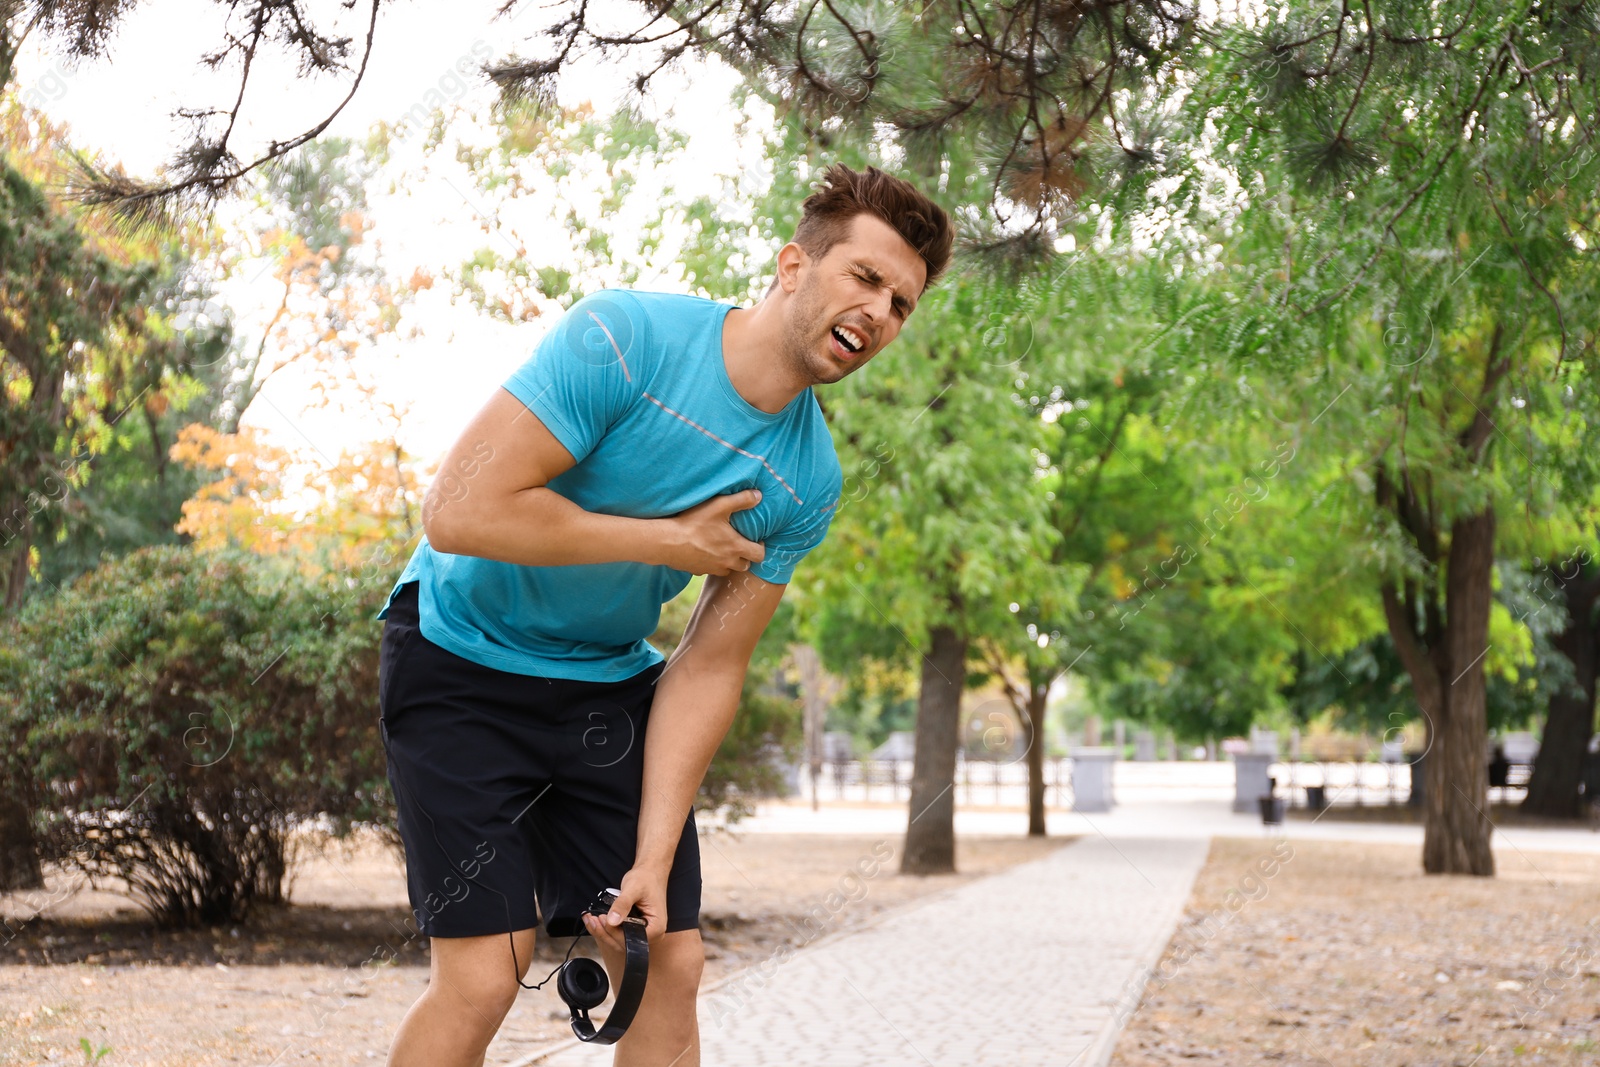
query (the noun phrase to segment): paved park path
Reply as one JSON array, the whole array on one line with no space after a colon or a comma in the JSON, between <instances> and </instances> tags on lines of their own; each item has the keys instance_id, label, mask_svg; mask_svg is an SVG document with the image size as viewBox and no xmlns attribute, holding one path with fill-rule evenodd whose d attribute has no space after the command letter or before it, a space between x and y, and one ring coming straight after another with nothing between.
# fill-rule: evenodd
<instances>
[{"instance_id":1,"label":"paved park path","mask_svg":"<svg viewBox=\"0 0 1600 1067\"><path fill-rule=\"evenodd\" d=\"M1113 837L1092 833L1046 856L896 910L870 928L814 943L775 966L757 967L701 996L702 1057L705 1067L945 1067L1049 1065L1053 1067L1103 1067L1126 1017L1172 934L1208 849L1207 838ZM526 1062L557 1067L610 1064L611 1051L578 1045Z\"/></svg>"}]
</instances>

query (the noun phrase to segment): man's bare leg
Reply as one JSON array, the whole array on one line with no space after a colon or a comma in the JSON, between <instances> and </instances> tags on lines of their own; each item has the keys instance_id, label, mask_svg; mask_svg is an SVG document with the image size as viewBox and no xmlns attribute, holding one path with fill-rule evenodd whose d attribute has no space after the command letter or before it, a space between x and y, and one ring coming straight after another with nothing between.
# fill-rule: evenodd
<instances>
[{"instance_id":1,"label":"man's bare leg","mask_svg":"<svg viewBox=\"0 0 1600 1067\"><path fill-rule=\"evenodd\" d=\"M640 1008L623 1038L614 1047L613 1067L700 1067L700 1054L696 1004L704 960L703 944L698 929L667 933L651 945L648 978ZM623 954L602 947L602 956L615 993L623 970Z\"/></svg>"},{"instance_id":2,"label":"man's bare leg","mask_svg":"<svg viewBox=\"0 0 1600 1067\"><path fill-rule=\"evenodd\" d=\"M430 939L431 962L429 984L404 1017L388 1054L387 1067L482 1067L486 1050L521 988L513 977L511 941L504 933L478 937ZM524 978L533 958L535 930L527 929L514 932L516 956L520 971L515 978Z\"/></svg>"}]
</instances>

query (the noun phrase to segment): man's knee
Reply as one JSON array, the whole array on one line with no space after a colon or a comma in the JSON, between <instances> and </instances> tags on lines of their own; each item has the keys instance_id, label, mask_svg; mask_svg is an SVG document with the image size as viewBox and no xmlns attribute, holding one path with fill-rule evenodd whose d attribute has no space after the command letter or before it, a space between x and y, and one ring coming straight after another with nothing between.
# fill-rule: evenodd
<instances>
[{"instance_id":1,"label":"man's knee","mask_svg":"<svg viewBox=\"0 0 1600 1067\"><path fill-rule=\"evenodd\" d=\"M485 973L466 974L441 972L430 980L428 993L448 1007L472 1029L485 1031L486 1036L492 1036L514 1003L519 989L508 963L503 972L499 967Z\"/></svg>"},{"instance_id":2,"label":"man's knee","mask_svg":"<svg viewBox=\"0 0 1600 1067\"><path fill-rule=\"evenodd\" d=\"M659 945L652 952L649 983L653 986L659 982L664 991L671 993L675 997L693 997L697 994L704 968L704 947L698 929L665 934Z\"/></svg>"},{"instance_id":3,"label":"man's knee","mask_svg":"<svg viewBox=\"0 0 1600 1067\"><path fill-rule=\"evenodd\" d=\"M434 966L430 981L430 993L459 1007L473 1024L487 1026L490 1037L514 1004L520 990L519 979L525 975L532 958L533 940L531 931L519 931L513 965L512 942L503 935L497 938L450 939L441 947L442 938L433 940Z\"/></svg>"},{"instance_id":4,"label":"man's knee","mask_svg":"<svg viewBox=\"0 0 1600 1067\"><path fill-rule=\"evenodd\" d=\"M518 988L508 974L499 979L487 978L479 981L467 994L472 1003L472 1024L480 1030L486 1039L492 1038L515 1003Z\"/></svg>"}]
</instances>

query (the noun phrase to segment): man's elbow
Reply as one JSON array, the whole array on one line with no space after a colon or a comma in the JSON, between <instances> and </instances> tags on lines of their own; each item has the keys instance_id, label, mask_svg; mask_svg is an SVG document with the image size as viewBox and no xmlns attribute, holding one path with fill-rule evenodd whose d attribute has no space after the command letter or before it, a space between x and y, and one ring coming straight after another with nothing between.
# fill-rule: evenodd
<instances>
[{"instance_id":1,"label":"man's elbow","mask_svg":"<svg viewBox=\"0 0 1600 1067\"><path fill-rule=\"evenodd\" d=\"M697 686L709 686L715 690L737 693L741 690L748 673L749 659L726 655L691 654L674 658L672 664L673 672Z\"/></svg>"},{"instance_id":2,"label":"man's elbow","mask_svg":"<svg viewBox=\"0 0 1600 1067\"><path fill-rule=\"evenodd\" d=\"M461 501L451 501L430 496L424 503L422 521L423 532L429 544L435 551L448 554L471 554L470 548L465 539L472 525L462 521Z\"/></svg>"}]
</instances>

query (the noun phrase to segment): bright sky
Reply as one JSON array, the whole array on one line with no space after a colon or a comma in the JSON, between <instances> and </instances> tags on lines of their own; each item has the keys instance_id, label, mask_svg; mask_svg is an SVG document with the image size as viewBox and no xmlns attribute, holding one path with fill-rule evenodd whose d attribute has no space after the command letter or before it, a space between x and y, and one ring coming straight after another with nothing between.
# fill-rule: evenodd
<instances>
[{"instance_id":1,"label":"bright sky","mask_svg":"<svg viewBox=\"0 0 1600 1067\"><path fill-rule=\"evenodd\" d=\"M114 39L109 58L73 69L35 38L18 59L16 83L20 96L71 127L73 142L142 176L152 176L186 135L171 114L179 105L229 107L238 88L236 67L207 72L198 60L222 38L223 10L211 0L166 0L137 8ZM411 403L401 443L425 465L436 463L470 417L535 346L551 317L518 327L492 322L464 300L451 305L447 284L420 294L411 320L421 335L357 357L383 382L384 399ZM539 34L553 18L543 5L527 5L514 20L492 20L500 0L453 0L448 4L386 4L379 19L374 55L362 87L326 134L361 139L377 120L396 121L434 90L449 102L482 111L495 94L488 84L456 75L455 64L464 57L475 67L486 44L495 57L545 54ZM443 178L394 192L369 189L372 228L366 239L382 243L382 260L392 276L403 280L419 265L436 275L497 236L481 227L480 205L461 172L451 177L445 160ZM659 76L645 113L690 134L690 147L665 176L684 198L723 189L723 177L752 172L760 158L759 144L731 136L740 113L728 101L735 79L727 69L701 64L683 74ZM348 90L348 80L304 80L277 54L257 61L235 145L241 159L269 139L297 134L319 120ZM286 373L271 380L244 420L316 463L381 432L375 425L310 409L306 377ZM251 279L248 271L222 292L244 341L253 344L280 292L269 277ZM591 101L606 114L625 91L626 71L613 63L571 70L559 88L563 105ZM360 45L365 33L365 10L344 13L336 3L318 6ZM529 248L552 250L552 262L564 260L567 238L558 230L532 234L517 224ZM630 23L638 6L610 1L592 6ZM641 288L683 289L671 279L645 278ZM415 155L421 135L408 139L400 155Z\"/></svg>"}]
</instances>

